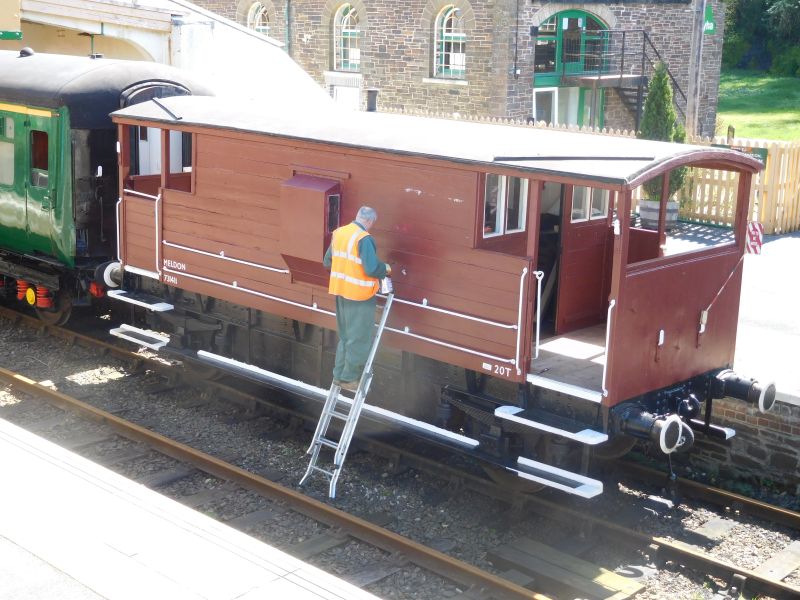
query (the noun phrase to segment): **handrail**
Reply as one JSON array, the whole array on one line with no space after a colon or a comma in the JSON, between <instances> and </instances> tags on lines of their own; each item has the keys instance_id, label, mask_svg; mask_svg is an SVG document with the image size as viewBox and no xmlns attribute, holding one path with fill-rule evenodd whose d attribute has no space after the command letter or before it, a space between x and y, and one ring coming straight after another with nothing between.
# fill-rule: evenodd
<instances>
[{"instance_id":1,"label":"handrail","mask_svg":"<svg viewBox=\"0 0 800 600\"><path fill-rule=\"evenodd\" d=\"M608 355L610 339L611 325L611 315L616 303L616 299L611 299L608 306L606 325L606 338L603 371L601 388L603 397L608 397L608 391L606 387L606 382L608 362Z\"/></svg>"},{"instance_id":2,"label":"handrail","mask_svg":"<svg viewBox=\"0 0 800 600\"><path fill-rule=\"evenodd\" d=\"M536 328L535 354L533 359L538 359L539 356L540 342L541 307L541 295L542 283L544 275L544 271L536 271L532 273L537 278L537 305Z\"/></svg>"},{"instance_id":3,"label":"handrail","mask_svg":"<svg viewBox=\"0 0 800 600\"><path fill-rule=\"evenodd\" d=\"M518 314L517 337L516 344L515 363L517 375L521 375L520 362L520 357L521 335L523 325L522 322L522 314L524 290L524 281L528 272L528 268L524 267L520 276L520 284L518 308Z\"/></svg>"},{"instance_id":4,"label":"handrail","mask_svg":"<svg viewBox=\"0 0 800 600\"><path fill-rule=\"evenodd\" d=\"M155 242L156 256L155 254L156 262L156 271L161 277L160 258L160 246L161 232L159 216L159 209L162 198L160 193L156 198L154 203L155 223Z\"/></svg>"},{"instance_id":5,"label":"handrail","mask_svg":"<svg viewBox=\"0 0 800 600\"><path fill-rule=\"evenodd\" d=\"M146 198L153 200L157 200L160 196L155 196L134 190L125 188L122 192Z\"/></svg>"},{"instance_id":6,"label":"handrail","mask_svg":"<svg viewBox=\"0 0 800 600\"><path fill-rule=\"evenodd\" d=\"M296 302L240 286L235 281L231 284L221 281L172 269L168 267L164 267L165 272L200 281L239 291L274 301L321 313L335 317L335 313L318 307L316 303L309 305ZM501 363L514 364L516 359L506 359L492 355L417 334L412 333L407 328L402 330L389 327L385 328L390 331L453 349L484 358L491 359Z\"/></svg>"},{"instance_id":7,"label":"handrail","mask_svg":"<svg viewBox=\"0 0 800 600\"><path fill-rule=\"evenodd\" d=\"M162 244L166 246L184 251L195 253L211 257L244 265L284 274L288 274L291 272L287 269L281 269L279 268L230 257L224 255L224 251L222 251L218 254L170 242L163 240Z\"/></svg>"},{"instance_id":8,"label":"handrail","mask_svg":"<svg viewBox=\"0 0 800 600\"><path fill-rule=\"evenodd\" d=\"M120 197L116 204L116 239L117 259L121 264L121 228L120 230L121 222L121 216L120 212L122 201L122 197Z\"/></svg>"}]
</instances>

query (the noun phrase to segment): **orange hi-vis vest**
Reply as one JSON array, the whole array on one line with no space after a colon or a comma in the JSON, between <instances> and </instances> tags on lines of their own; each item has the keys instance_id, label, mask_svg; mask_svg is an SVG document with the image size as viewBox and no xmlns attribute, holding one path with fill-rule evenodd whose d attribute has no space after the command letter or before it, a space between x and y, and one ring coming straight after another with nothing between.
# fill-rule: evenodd
<instances>
[{"instance_id":1,"label":"orange hi-vis vest","mask_svg":"<svg viewBox=\"0 0 800 600\"><path fill-rule=\"evenodd\" d=\"M367 276L362 265L358 247L360 241L370 235L355 223L350 223L335 230L332 235L331 248L331 269L329 287L329 294L338 295L350 300L363 301L372 298L377 292L379 288L379 282L377 278Z\"/></svg>"}]
</instances>

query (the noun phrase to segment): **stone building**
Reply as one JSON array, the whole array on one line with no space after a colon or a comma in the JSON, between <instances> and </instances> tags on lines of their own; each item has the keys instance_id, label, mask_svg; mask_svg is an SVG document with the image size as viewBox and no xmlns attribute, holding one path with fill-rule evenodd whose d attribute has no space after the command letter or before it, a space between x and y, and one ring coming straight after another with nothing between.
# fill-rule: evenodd
<instances>
[{"instance_id":1,"label":"stone building","mask_svg":"<svg viewBox=\"0 0 800 600\"><path fill-rule=\"evenodd\" d=\"M637 127L643 87L656 61L664 60L674 80L674 92L679 115L696 114L696 131L706 136L714 133L723 35L724 7L721 0L619 0L610 3L591 1L581 3L531 0L406 0L394 3L381 0L195 0L198 4L283 42L288 53L321 84L325 85L337 100L364 108L366 88L380 89L379 106L451 113L543 120L556 123L626 128Z\"/></svg>"}]
</instances>

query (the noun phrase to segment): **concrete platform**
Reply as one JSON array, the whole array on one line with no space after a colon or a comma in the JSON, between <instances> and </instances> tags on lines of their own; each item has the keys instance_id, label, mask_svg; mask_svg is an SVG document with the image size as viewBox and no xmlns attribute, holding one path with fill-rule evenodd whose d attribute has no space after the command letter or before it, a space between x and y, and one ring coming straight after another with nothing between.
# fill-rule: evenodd
<instances>
[{"instance_id":1,"label":"concrete platform","mask_svg":"<svg viewBox=\"0 0 800 600\"><path fill-rule=\"evenodd\" d=\"M218 522L0 419L0 599L114 600L281 600L373 600L377 598L247 535Z\"/></svg>"}]
</instances>

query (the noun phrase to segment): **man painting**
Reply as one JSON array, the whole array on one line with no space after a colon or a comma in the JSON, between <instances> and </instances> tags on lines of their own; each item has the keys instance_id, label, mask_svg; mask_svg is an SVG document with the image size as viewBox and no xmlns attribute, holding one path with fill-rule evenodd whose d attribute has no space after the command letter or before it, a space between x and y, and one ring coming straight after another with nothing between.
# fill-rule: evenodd
<instances>
[{"instance_id":1,"label":"man painting","mask_svg":"<svg viewBox=\"0 0 800 600\"><path fill-rule=\"evenodd\" d=\"M336 313L339 338L333 372L334 383L349 391L356 390L372 344L376 303L375 295L379 288L379 280L389 275L392 271L388 264L378 260L375 242L368 232L377 220L377 212L370 207L361 206L354 221L335 230L332 235L331 243L323 259L324 266L331 270L329 292L336 296Z\"/></svg>"}]
</instances>

